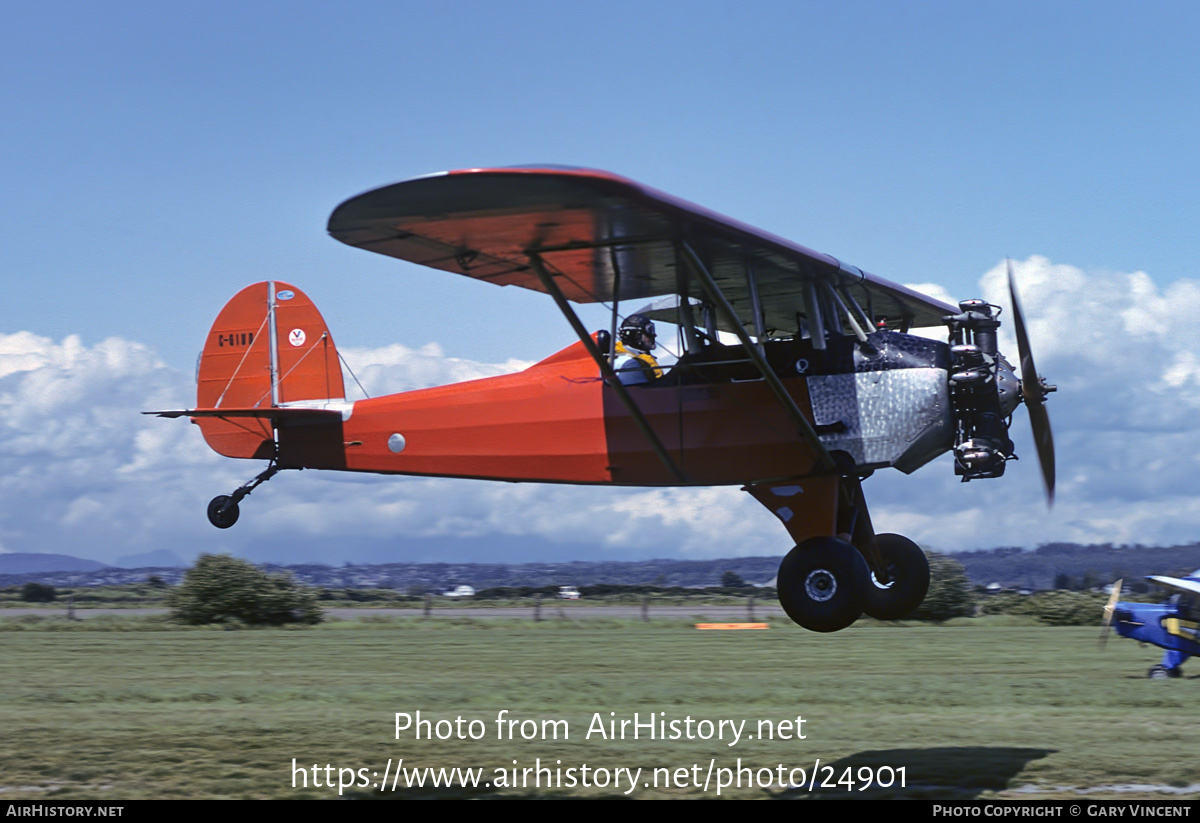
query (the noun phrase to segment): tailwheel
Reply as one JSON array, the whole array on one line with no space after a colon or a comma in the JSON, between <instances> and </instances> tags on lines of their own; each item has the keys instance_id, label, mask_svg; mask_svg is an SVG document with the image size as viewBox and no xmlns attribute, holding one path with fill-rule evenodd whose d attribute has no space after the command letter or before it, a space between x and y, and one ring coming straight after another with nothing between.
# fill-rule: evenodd
<instances>
[{"instance_id":1,"label":"tailwheel","mask_svg":"<svg viewBox=\"0 0 1200 823\"><path fill-rule=\"evenodd\" d=\"M790 618L802 627L816 632L834 632L849 626L860 617L866 604L870 577L869 569L861 554L850 544L832 537L819 537L806 540L791 550L781 563L777 581L777 590L781 605Z\"/></svg>"},{"instance_id":2,"label":"tailwheel","mask_svg":"<svg viewBox=\"0 0 1200 823\"><path fill-rule=\"evenodd\" d=\"M885 569L886 581L871 571L864 612L869 616L881 620L893 620L905 617L920 605L929 589L930 571L926 555L914 542L900 535L884 533L876 536L877 544Z\"/></svg>"},{"instance_id":3,"label":"tailwheel","mask_svg":"<svg viewBox=\"0 0 1200 823\"><path fill-rule=\"evenodd\" d=\"M213 498L208 505L207 514L210 523L217 528L226 529L234 525L238 520L240 513L238 503L234 501L227 495L220 495Z\"/></svg>"},{"instance_id":4,"label":"tailwheel","mask_svg":"<svg viewBox=\"0 0 1200 823\"><path fill-rule=\"evenodd\" d=\"M237 489L230 495L219 495L211 500L207 509L207 516L211 524L217 528L224 529L232 527L237 521L240 515L239 502L261 484L269 480L281 470L273 459L264 471Z\"/></svg>"}]
</instances>

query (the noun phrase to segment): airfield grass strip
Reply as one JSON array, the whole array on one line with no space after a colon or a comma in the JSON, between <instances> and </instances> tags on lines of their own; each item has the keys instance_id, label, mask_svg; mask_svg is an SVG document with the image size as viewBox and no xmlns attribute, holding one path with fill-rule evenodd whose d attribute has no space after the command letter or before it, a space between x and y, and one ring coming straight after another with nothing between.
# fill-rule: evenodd
<instances>
[{"instance_id":1,"label":"airfield grass strip","mask_svg":"<svg viewBox=\"0 0 1200 823\"><path fill-rule=\"evenodd\" d=\"M856 626L834 635L816 635L778 623L767 632L699 633L682 621L394 619L335 622L304 630L185 630L159 618L119 617L104 630L85 627L97 617L59 629L49 618L0 633L0 728L0 797L72 799L193 798L337 798L337 789L293 788L291 762L382 770L389 757L422 766L532 766L534 761L645 769L742 762L753 766L874 763L908 768L909 789L865 792L870 796L947 797L1094 797L1165 797L1156 790L1116 791L1126 783L1180 788L1200 783L1191 753L1200 725L1193 710L1200 678L1152 682L1142 676L1157 654L1117 640L1098 650L1093 629L995 626L913 627ZM595 713L620 717L665 712L668 719L784 720L805 717L804 740L677 741L582 739ZM483 740L395 740L394 713L420 711L427 720L480 719L489 724ZM494 720L501 709L520 719L569 721L570 740L496 740ZM621 796L612 789L504 790L483 796ZM694 788L637 788L634 797L713 797ZM721 796L808 796L776 789L744 788ZM428 789L405 796L474 796L469 791ZM359 790L359 797L395 797Z\"/></svg>"}]
</instances>

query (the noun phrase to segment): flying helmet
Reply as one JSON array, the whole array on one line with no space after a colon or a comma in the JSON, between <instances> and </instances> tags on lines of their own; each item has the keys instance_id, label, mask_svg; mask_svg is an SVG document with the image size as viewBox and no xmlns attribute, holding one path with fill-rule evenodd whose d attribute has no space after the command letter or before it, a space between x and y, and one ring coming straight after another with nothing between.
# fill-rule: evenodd
<instances>
[{"instance_id":1,"label":"flying helmet","mask_svg":"<svg viewBox=\"0 0 1200 823\"><path fill-rule=\"evenodd\" d=\"M619 332L620 341L624 346L647 352L651 351L655 346L656 333L654 324L646 316L639 314L629 315L622 323Z\"/></svg>"}]
</instances>

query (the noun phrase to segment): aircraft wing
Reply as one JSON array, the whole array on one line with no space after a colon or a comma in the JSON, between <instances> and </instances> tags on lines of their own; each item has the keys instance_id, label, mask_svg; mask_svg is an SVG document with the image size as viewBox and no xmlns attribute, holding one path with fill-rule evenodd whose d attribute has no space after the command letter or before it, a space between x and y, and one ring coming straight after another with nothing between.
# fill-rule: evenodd
<instances>
[{"instance_id":1,"label":"aircraft wing","mask_svg":"<svg viewBox=\"0 0 1200 823\"><path fill-rule=\"evenodd\" d=\"M1200 595L1200 577L1195 576L1187 578L1176 578L1164 576L1147 576L1146 579L1168 588L1184 593L1196 595Z\"/></svg>"},{"instance_id":2,"label":"aircraft wing","mask_svg":"<svg viewBox=\"0 0 1200 823\"><path fill-rule=\"evenodd\" d=\"M372 190L345 201L332 212L327 229L337 239L355 247L495 283L545 291L529 261L537 254L568 299L580 303L638 300L682 292L675 243L683 240L695 250L744 324L752 324L752 299L746 271L752 265L768 330L796 331L811 282L823 279L850 294L873 319L887 318L890 325L935 326L958 309L810 249L610 173L589 169L541 167L533 168L477 169L440 173Z\"/></svg>"}]
</instances>

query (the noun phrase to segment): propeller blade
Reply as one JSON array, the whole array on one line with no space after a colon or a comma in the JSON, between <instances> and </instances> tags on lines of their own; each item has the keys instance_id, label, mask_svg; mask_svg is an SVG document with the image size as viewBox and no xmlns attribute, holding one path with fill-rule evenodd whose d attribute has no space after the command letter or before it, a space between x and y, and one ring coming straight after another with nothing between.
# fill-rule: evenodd
<instances>
[{"instance_id":1,"label":"propeller blade","mask_svg":"<svg viewBox=\"0 0 1200 823\"><path fill-rule=\"evenodd\" d=\"M1100 648L1105 648L1116 605L1120 598L1122 590L1123 579L1119 579L1113 583L1113 590L1104 608L1104 613L1102 625L1102 632L1100 638Z\"/></svg>"},{"instance_id":2,"label":"propeller blade","mask_svg":"<svg viewBox=\"0 0 1200 823\"><path fill-rule=\"evenodd\" d=\"M1055 461L1052 431L1044 403L1045 397L1033 358L1010 259L1007 266L1008 281L1020 362L1022 396L1029 411L1035 444L1046 490L1048 504L1053 505L1055 480Z\"/></svg>"}]
</instances>

